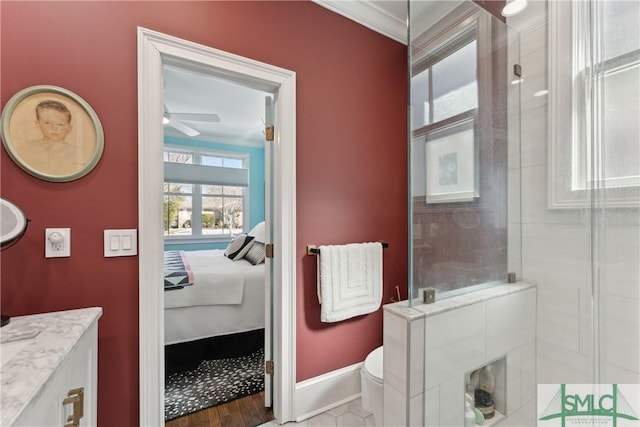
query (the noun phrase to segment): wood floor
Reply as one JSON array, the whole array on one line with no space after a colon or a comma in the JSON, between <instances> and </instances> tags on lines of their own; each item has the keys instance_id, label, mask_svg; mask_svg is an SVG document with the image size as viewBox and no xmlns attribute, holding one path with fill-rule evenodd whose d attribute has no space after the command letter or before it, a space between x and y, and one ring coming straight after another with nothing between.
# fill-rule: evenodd
<instances>
[{"instance_id":1,"label":"wood floor","mask_svg":"<svg viewBox=\"0 0 640 427\"><path fill-rule=\"evenodd\" d=\"M265 423L274 419L272 408L264 408L264 392L260 392L252 395L237 399L227 403L206 409L181 417L171 420L165 423L165 427L254 427Z\"/></svg>"}]
</instances>

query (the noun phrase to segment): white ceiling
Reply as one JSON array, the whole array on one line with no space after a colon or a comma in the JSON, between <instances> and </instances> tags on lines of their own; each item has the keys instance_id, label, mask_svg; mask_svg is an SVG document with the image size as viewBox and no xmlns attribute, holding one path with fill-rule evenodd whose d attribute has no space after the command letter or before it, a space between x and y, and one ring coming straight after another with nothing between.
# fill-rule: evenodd
<instances>
[{"instance_id":1,"label":"white ceiling","mask_svg":"<svg viewBox=\"0 0 640 427\"><path fill-rule=\"evenodd\" d=\"M165 135L193 140L248 145L262 145L264 138L264 119L265 97L267 93L241 86L201 72L184 68L172 64L164 66L164 101L166 110L172 114L216 114L221 118L219 122L180 120L180 123L200 133L196 136L188 136L170 125L164 125ZM317 4L342 15L371 29L402 43L406 38L406 10L407 4L405 0L366 1L358 0L312 0Z\"/></svg>"},{"instance_id":2,"label":"white ceiling","mask_svg":"<svg viewBox=\"0 0 640 427\"><path fill-rule=\"evenodd\" d=\"M192 137L186 135L169 124L164 125L165 136L173 136L187 139L245 145L261 145L264 138L265 97L268 93L246 87L194 71L165 65L163 73L164 83L164 102L166 111L172 114L216 114L221 121L217 122L186 120L178 120L181 124L198 131L199 135Z\"/></svg>"}]
</instances>

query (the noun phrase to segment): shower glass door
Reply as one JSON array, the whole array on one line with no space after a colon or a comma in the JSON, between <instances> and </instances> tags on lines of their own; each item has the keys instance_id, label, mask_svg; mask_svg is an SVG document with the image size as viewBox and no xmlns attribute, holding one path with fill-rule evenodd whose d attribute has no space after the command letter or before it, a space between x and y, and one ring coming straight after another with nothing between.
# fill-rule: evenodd
<instances>
[{"instance_id":1,"label":"shower glass door","mask_svg":"<svg viewBox=\"0 0 640 427\"><path fill-rule=\"evenodd\" d=\"M608 1L591 1L574 5L580 14L576 22L580 27L589 59L584 70L586 123L588 135L586 181L590 197L591 284L593 308L593 343L594 353L592 357L593 384L619 384L616 412L640 418L640 406L637 399L640 394L640 297L640 120L640 2L613 0ZM624 408L622 393L633 403ZM636 399L632 396L633 390L628 384L635 384Z\"/></svg>"}]
</instances>

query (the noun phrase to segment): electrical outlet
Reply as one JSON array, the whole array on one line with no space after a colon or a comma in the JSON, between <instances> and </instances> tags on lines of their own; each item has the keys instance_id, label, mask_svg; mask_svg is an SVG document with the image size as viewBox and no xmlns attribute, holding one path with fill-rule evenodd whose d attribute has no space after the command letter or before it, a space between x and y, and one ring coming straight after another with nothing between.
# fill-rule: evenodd
<instances>
[{"instance_id":1,"label":"electrical outlet","mask_svg":"<svg viewBox=\"0 0 640 427\"><path fill-rule=\"evenodd\" d=\"M70 228L47 228L45 231L45 258L60 257L70 257L70 248L71 244L70 233Z\"/></svg>"}]
</instances>

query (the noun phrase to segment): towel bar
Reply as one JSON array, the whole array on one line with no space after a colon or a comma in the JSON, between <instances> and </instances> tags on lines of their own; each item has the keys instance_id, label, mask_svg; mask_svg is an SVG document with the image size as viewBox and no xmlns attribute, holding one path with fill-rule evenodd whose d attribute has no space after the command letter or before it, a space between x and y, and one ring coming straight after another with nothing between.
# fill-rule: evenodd
<instances>
[{"instance_id":1,"label":"towel bar","mask_svg":"<svg viewBox=\"0 0 640 427\"><path fill-rule=\"evenodd\" d=\"M318 248L314 245L307 245L307 255L316 255L320 254L320 249ZM389 246L389 244L385 242L378 242L381 243L383 248L388 248Z\"/></svg>"}]
</instances>

